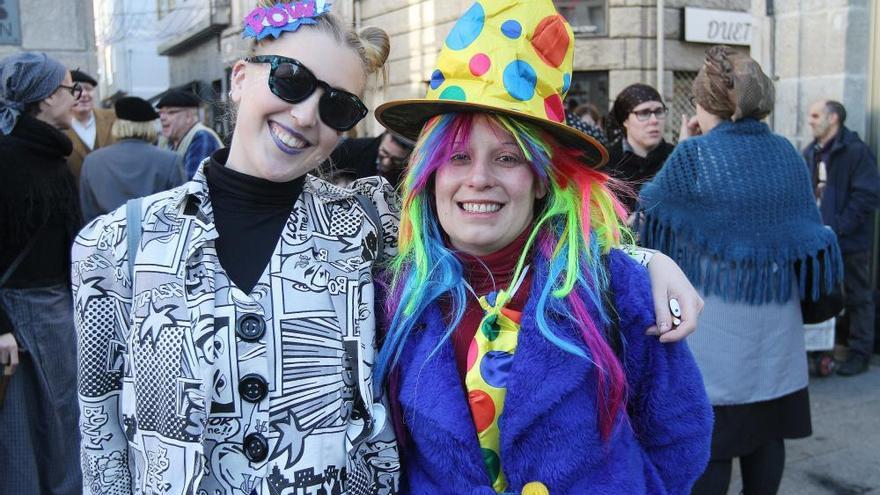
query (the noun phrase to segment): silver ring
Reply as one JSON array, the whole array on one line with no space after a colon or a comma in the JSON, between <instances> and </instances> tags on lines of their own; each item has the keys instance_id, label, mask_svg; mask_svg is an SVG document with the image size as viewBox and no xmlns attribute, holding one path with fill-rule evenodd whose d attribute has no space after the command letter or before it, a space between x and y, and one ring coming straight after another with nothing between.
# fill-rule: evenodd
<instances>
[{"instance_id":1,"label":"silver ring","mask_svg":"<svg viewBox=\"0 0 880 495\"><path fill-rule=\"evenodd\" d=\"M670 311L673 317L673 325L677 326L681 323L681 319L682 314L680 305L679 301L675 298L669 298L668 304Z\"/></svg>"}]
</instances>

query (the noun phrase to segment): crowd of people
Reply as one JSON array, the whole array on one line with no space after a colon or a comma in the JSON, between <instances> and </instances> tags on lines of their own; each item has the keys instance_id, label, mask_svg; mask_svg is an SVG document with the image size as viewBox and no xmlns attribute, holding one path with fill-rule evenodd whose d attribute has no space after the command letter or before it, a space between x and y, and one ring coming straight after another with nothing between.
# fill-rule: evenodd
<instances>
[{"instance_id":1,"label":"crowd of people","mask_svg":"<svg viewBox=\"0 0 880 495\"><path fill-rule=\"evenodd\" d=\"M867 371L874 344L874 308L868 266L880 181L872 151L845 125L846 109L836 101L819 101L809 111L814 141L801 152L762 122L775 106L775 85L751 57L723 45L708 49L692 88L695 115L683 117L676 143L664 139L668 108L658 90L639 82L620 91L607 114L590 104L564 106L574 55L574 33L550 0L482 0L460 18L441 47L425 98L384 102L374 113L386 130L375 138L344 137L370 112L362 99L369 75L385 69L390 37L379 27L353 31L322 2L260 1L242 22L251 47L231 69L229 98L234 132L226 142L200 119L201 98L185 89L170 89L154 104L137 97L118 98L112 110L96 108L96 79L40 53L22 52L0 60L0 232L0 450L18 461L0 465L0 492L25 494L196 493L227 495L314 493L339 494L726 494L737 458L745 495L777 493L785 467L785 440L812 435L802 307L819 303L843 283L847 307L838 332L850 351L837 371L846 377Z\"/></svg>"}]
</instances>

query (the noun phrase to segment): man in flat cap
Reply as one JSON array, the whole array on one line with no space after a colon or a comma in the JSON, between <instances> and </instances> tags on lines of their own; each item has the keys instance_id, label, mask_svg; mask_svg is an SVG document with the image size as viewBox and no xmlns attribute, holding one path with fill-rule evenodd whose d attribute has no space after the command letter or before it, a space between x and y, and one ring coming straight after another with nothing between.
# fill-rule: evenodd
<instances>
[{"instance_id":1,"label":"man in flat cap","mask_svg":"<svg viewBox=\"0 0 880 495\"><path fill-rule=\"evenodd\" d=\"M162 133L167 141L168 148L178 153L183 159L187 180L192 178L202 160L210 155L216 150L222 147L222 142L219 136L211 129L199 121L199 98L191 92L178 89L171 89L159 101L157 106L162 127Z\"/></svg>"},{"instance_id":2,"label":"man in flat cap","mask_svg":"<svg viewBox=\"0 0 880 495\"><path fill-rule=\"evenodd\" d=\"M90 75L79 70L72 70L71 74L73 81L83 88L82 93L74 108L74 118L71 128L65 132L73 143L73 151L68 158L68 163L74 175L78 180L85 156L92 151L113 143L111 128L115 117L112 110L95 108L97 81Z\"/></svg>"},{"instance_id":3,"label":"man in flat cap","mask_svg":"<svg viewBox=\"0 0 880 495\"><path fill-rule=\"evenodd\" d=\"M130 199L149 195L181 185L185 180L181 157L174 152L160 149L153 144L158 136L156 121L159 116L148 101L136 97L124 97L117 101L115 107L116 120L112 128L112 135L118 142L89 154L86 158L82 169L79 192L84 220L87 222L120 206Z\"/></svg>"}]
</instances>

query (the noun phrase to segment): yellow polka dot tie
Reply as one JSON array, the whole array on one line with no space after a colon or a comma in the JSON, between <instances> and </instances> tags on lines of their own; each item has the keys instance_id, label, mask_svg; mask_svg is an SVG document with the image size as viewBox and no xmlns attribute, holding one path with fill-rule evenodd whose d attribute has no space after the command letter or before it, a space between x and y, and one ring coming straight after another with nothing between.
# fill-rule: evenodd
<instances>
[{"instance_id":1,"label":"yellow polka dot tie","mask_svg":"<svg viewBox=\"0 0 880 495\"><path fill-rule=\"evenodd\" d=\"M468 394L468 400L489 478L496 492L501 493L508 487L501 463L500 452L500 433L498 421L503 411L507 380L518 340L520 325L521 313L503 307L510 299L509 293L502 291L478 298L479 302L485 313L468 351L465 384Z\"/></svg>"}]
</instances>

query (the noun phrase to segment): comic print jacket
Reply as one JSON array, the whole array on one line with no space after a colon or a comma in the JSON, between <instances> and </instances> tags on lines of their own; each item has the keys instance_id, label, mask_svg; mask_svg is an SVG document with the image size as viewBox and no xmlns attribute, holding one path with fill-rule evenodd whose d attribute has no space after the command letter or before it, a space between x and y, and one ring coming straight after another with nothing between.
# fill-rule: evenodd
<instances>
[{"instance_id":1,"label":"comic print jacket","mask_svg":"<svg viewBox=\"0 0 880 495\"><path fill-rule=\"evenodd\" d=\"M276 495L315 493L360 495L398 493L399 467L396 443L382 404L373 400L371 368L376 350L372 269L375 258L395 254L398 211L391 187L381 178L362 179L346 190L309 176L258 285L248 295L230 283L219 263L213 240L218 237L202 168L191 183L143 199L141 237L130 282L125 206L94 220L82 230L73 247L72 278L80 360L79 375L84 492L88 494L213 494ZM366 196L376 207L384 227L375 224L356 195Z\"/></svg>"}]
</instances>

